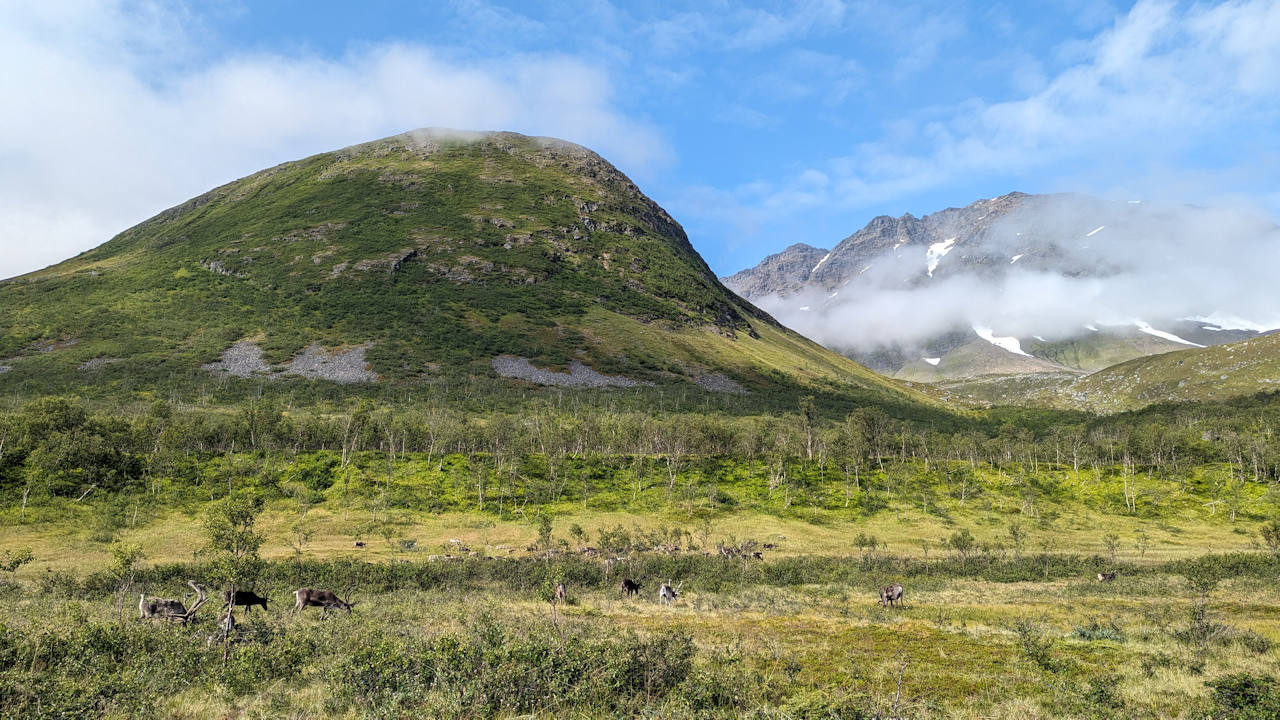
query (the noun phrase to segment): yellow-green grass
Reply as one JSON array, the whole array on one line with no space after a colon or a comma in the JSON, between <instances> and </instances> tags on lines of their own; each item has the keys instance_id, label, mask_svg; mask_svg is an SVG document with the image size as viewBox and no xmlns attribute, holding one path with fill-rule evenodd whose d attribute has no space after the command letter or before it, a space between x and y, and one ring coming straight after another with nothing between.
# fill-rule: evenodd
<instances>
[{"instance_id":1,"label":"yellow-green grass","mask_svg":"<svg viewBox=\"0 0 1280 720\"><path fill-rule=\"evenodd\" d=\"M363 634L382 627L409 639L467 632L478 611L493 613L504 624L537 633L686 631L703 651L699 663L718 662L726 656L757 673L760 680L786 689L791 700L808 694L854 698L860 707L886 712L896 703L906 717L943 718L1091 717L1099 710L1078 699L1092 681L1106 682L1124 705L1109 710L1116 717L1189 717L1209 693L1204 681L1232 672L1275 673L1275 651L1259 655L1234 645L1210 647L1202 656L1195 647L1177 642L1165 627L1184 621L1193 595L1172 575L1100 583L1075 580L1044 583L995 583L967 580L941 580L936 587L908 588L905 608L881 609L863 589L823 586L741 589L717 594L686 587L675 608L659 607L649 591L635 599L621 599L615 592L570 590L569 603L553 610L544 602L499 588L463 596L445 589L361 596L357 614L322 620L318 612L293 618L283 607L241 622L282 629L323 625L335 637ZM330 698L322 672L311 669L292 682L275 682L238 697L186 692L164 700L163 714L174 717L228 716L233 717L298 716L323 709ZM1226 582L1211 595L1210 612L1217 619L1280 642L1280 591L1266 583ZM101 621L115 621L122 613L106 602L65 601L25 595L0 613L0 620L12 628L31 630L75 604L74 613ZM1020 649L1015 626L1020 620L1034 623L1041 638L1050 642L1055 669L1043 669ZM1124 633L1123 641L1073 638L1072 629L1096 618L1115 623Z\"/></svg>"},{"instance_id":2,"label":"yellow-green grass","mask_svg":"<svg viewBox=\"0 0 1280 720\"><path fill-rule=\"evenodd\" d=\"M876 537L882 551L896 555L937 557L951 553L944 543L961 528L970 531L978 543L1001 544L1004 554L1015 553L1009 528L1016 523L1026 535L1020 551L1108 555L1107 535L1117 536L1116 560L1142 565L1212 553L1254 550L1258 545L1258 521L1241 518L1231 523L1225 509L1212 514L1208 507L1154 520L1100 512L1084 504L1065 506L1042 504L1032 516L1014 500L998 497L987 511L984 500L950 504L949 520L898 505L869 517L828 518L831 513L820 513L821 521L762 512L731 513L705 519L692 518L679 506L648 512L594 511L571 505L559 506L554 515L553 536L577 544L568 531L574 523L583 528L590 546L601 530L621 525L625 529L683 528L695 536L704 535L710 547L720 542L753 540L778 546L768 556L859 554L854 540L860 533ZM477 512L430 513L405 510L389 510L390 541L369 526L374 513L364 501L335 499L306 509L305 517L291 500L272 501L257 524L267 537L261 554L270 560L297 556L295 527L300 518L312 535L302 547L302 557L318 559L356 555L366 560L423 559L431 555L460 554L459 545L486 556L525 555L538 536L533 518L506 520ZM100 569L110 560L110 544L92 539L94 507L67 502L53 507L27 509L28 523L10 523L0 537L0 550L31 547L37 559L23 568L19 576L29 578L50 569L69 569L84 573ZM182 510L162 510L135 527L121 527L117 538L140 546L150 562L188 562L207 542L201 520L204 504ZM417 542L412 553L400 549L402 539ZM1139 546L1140 533L1147 537L1145 550ZM16 509L10 507L9 518L17 519ZM42 515L57 519L43 523ZM355 548L357 538L367 546Z\"/></svg>"},{"instance_id":3,"label":"yellow-green grass","mask_svg":"<svg viewBox=\"0 0 1280 720\"><path fill-rule=\"evenodd\" d=\"M789 330L755 319L749 321L758 338L741 331L733 336L700 327L659 327L600 308L592 308L581 322L591 338L601 347L617 353L651 357L664 356L701 365L701 369L725 369L744 377L757 377L763 372L777 372L804 382L823 381L878 389L890 395L936 406L942 405L938 399L917 387L882 376L847 358L832 352Z\"/></svg>"}]
</instances>

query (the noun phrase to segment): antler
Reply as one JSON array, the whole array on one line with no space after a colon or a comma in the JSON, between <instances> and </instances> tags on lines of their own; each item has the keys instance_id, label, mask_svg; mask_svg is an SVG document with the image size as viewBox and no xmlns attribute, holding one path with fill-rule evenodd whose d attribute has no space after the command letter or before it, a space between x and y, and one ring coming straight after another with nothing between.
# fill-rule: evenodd
<instances>
[{"instance_id":1,"label":"antler","mask_svg":"<svg viewBox=\"0 0 1280 720\"><path fill-rule=\"evenodd\" d=\"M184 615L180 616L184 623L192 619L194 615L208 600L207 594L203 586L198 585L190 579L187 584L196 591L198 597L196 601L192 606Z\"/></svg>"}]
</instances>

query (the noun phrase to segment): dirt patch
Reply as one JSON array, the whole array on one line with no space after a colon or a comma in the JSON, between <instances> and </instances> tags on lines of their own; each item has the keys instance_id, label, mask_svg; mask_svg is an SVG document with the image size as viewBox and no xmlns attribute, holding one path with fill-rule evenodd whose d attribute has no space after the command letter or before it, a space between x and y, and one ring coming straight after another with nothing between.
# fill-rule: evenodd
<instances>
[{"instance_id":1,"label":"dirt patch","mask_svg":"<svg viewBox=\"0 0 1280 720\"><path fill-rule=\"evenodd\" d=\"M46 353L58 350L66 349L74 346L80 341L75 336L58 340L43 340L34 344L31 349L37 352Z\"/></svg>"},{"instance_id":2,"label":"dirt patch","mask_svg":"<svg viewBox=\"0 0 1280 720\"><path fill-rule=\"evenodd\" d=\"M236 343L226 350L219 361L202 366L203 370L244 378L249 377L256 373L270 373L272 369L263 359L263 351L259 346L247 339Z\"/></svg>"},{"instance_id":3,"label":"dirt patch","mask_svg":"<svg viewBox=\"0 0 1280 720\"><path fill-rule=\"evenodd\" d=\"M106 358L100 357L88 360L80 365L79 369L83 371L92 371L97 370L105 366L123 361L118 358Z\"/></svg>"},{"instance_id":4,"label":"dirt patch","mask_svg":"<svg viewBox=\"0 0 1280 720\"><path fill-rule=\"evenodd\" d=\"M313 379L322 379L345 384L364 382L371 382L377 380L377 375L368 369L364 354L371 344L358 345L344 350L326 350L317 343L312 343L299 355L294 358L288 366L287 373L294 374Z\"/></svg>"},{"instance_id":5,"label":"dirt patch","mask_svg":"<svg viewBox=\"0 0 1280 720\"><path fill-rule=\"evenodd\" d=\"M747 394L748 392L743 386L725 375L717 372L711 373L703 373L698 375L695 380L698 385L710 391L738 394Z\"/></svg>"},{"instance_id":6,"label":"dirt patch","mask_svg":"<svg viewBox=\"0 0 1280 720\"><path fill-rule=\"evenodd\" d=\"M569 373L563 373L537 368L525 358L507 355L496 357L491 361L491 365L496 373L504 377L514 378L543 385L601 388L608 387L618 387L653 386L652 382L634 380L620 376L611 376L600 373L575 360L571 362Z\"/></svg>"}]
</instances>

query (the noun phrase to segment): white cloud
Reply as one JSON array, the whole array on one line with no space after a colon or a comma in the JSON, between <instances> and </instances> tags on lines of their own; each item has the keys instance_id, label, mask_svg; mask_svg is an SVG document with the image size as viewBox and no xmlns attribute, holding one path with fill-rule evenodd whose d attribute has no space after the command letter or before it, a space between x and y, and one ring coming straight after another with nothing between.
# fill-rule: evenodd
<instances>
[{"instance_id":1,"label":"white cloud","mask_svg":"<svg viewBox=\"0 0 1280 720\"><path fill-rule=\"evenodd\" d=\"M279 162L424 126L511 130L559 137L593 147L632 172L667 160L666 144L652 127L630 120L614 106L612 79L597 67L556 55L526 55L463 63L421 45L381 45L353 50L339 58L279 54L235 55L208 61L194 40L199 20L157 5L104 1L93 3L17 3L0 6L0 89L0 159L0 278L32 270L97 245L125 227L214 186Z\"/></svg>"},{"instance_id":2,"label":"white cloud","mask_svg":"<svg viewBox=\"0 0 1280 720\"><path fill-rule=\"evenodd\" d=\"M929 279L926 248L914 244L844 267L845 284L833 298L828 287L815 287L794 296L762 298L756 303L796 330L833 347L871 350L883 346L911 347L952 331L984 326L1000 336L1064 338L1077 335L1084 326L1122 325L1132 328L1137 317L1158 329L1182 318L1202 317L1234 327L1269 329L1280 327L1280 314L1271 279L1280 263L1280 230L1268 219L1241 207L1197 208L1150 203L1107 202L1082 196L1049 196L998 221L990 235L974 238L949 253L940 268L958 255L989 260L966 269L958 265ZM1021 258L1018 264L995 265L1016 252ZM857 264L872 267L859 275ZM1106 229L1088 237L1101 224Z\"/></svg>"},{"instance_id":3,"label":"white cloud","mask_svg":"<svg viewBox=\"0 0 1280 720\"><path fill-rule=\"evenodd\" d=\"M1251 162L1234 127L1244 121L1249 127L1277 128L1280 119L1280 1L1251 0L1185 7L1158 0L1140 0L1129 12L1092 38L1079 62L1044 80L1016 82L1034 90L1023 97L1001 103L973 98L941 114L931 107L912 121L894 125L880 141L862 143L846 156L834 158L822 170L832 176L826 193L811 193L812 184L803 172L781 180L746 184L735 191L741 203L767 206L780 196L806 201L793 209L865 207L981 174L1015 178L1047 171L1097 183L1112 183L1117 175L1139 175L1163 164L1181 165L1186 155L1200 156L1201 162ZM1233 146L1242 157L1226 155Z\"/></svg>"}]
</instances>

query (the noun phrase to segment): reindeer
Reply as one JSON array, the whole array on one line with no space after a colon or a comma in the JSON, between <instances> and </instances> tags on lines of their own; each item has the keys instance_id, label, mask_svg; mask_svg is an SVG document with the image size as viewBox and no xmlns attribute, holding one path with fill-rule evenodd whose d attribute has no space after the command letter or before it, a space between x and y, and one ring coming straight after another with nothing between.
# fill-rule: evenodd
<instances>
[{"instance_id":1,"label":"reindeer","mask_svg":"<svg viewBox=\"0 0 1280 720\"><path fill-rule=\"evenodd\" d=\"M901 605L903 594L903 589L900 584L896 583L891 585L882 587L879 591L880 603L883 606L897 607Z\"/></svg>"},{"instance_id":2,"label":"reindeer","mask_svg":"<svg viewBox=\"0 0 1280 720\"><path fill-rule=\"evenodd\" d=\"M319 590L307 588L302 588L294 591L296 602L294 613L302 611L305 607L314 606L321 607L326 615L329 609L345 610L349 615L352 611L352 607L355 603L345 602L330 590Z\"/></svg>"},{"instance_id":3,"label":"reindeer","mask_svg":"<svg viewBox=\"0 0 1280 720\"><path fill-rule=\"evenodd\" d=\"M564 602L567 597L567 592L566 587L562 581L555 586L553 596L553 601L556 603Z\"/></svg>"},{"instance_id":4,"label":"reindeer","mask_svg":"<svg viewBox=\"0 0 1280 720\"><path fill-rule=\"evenodd\" d=\"M624 578L621 582L620 589L623 596L632 596L637 595L641 587L641 584L629 578Z\"/></svg>"},{"instance_id":5,"label":"reindeer","mask_svg":"<svg viewBox=\"0 0 1280 720\"><path fill-rule=\"evenodd\" d=\"M678 599L678 595L682 582L674 587L672 587L670 578L666 583L662 584L659 590L658 595L660 604L665 606L674 602Z\"/></svg>"},{"instance_id":6,"label":"reindeer","mask_svg":"<svg viewBox=\"0 0 1280 720\"><path fill-rule=\"evenodd\" d=\"M187 611L181 600L172 599L152 598L149 602L144 594L140 594L139 608L140 612L140 619L161 618L177 615L185 615Z\"/></svg>"},{"instance_id":7,"label":"reindeer","mask_svg":"<svg viewBox=\"0 0 1280 720\"><path fill-rule=\"evenodd\" d=\"M1101 572L1097 574L1097 580L1100 582L1113 582L1116 578L1116 572L1111 572L1103 573Z\"/></svg>"},{"instance_id":8,"label":"reindeer","mask_svg":"<svg viewBox=\"0 0 1280 720\"><path fill-rule=\"evenodd\" d=\"M224 592L224 604L231 606L239 605L244 607L247 615L251 610L252 606L260 606L264 612L267 612L267 598L259 596L252 591L240 590L234 591L234 602L231 589Z\"/></svg>"},{"instance_id":9,"label":"reindeer","mask_svg":"<svg viewBox=\"0 0 1280 720\"><path fill-rule=\"evenodd\" d=\"M197 592L196 602L188 609L181 600L173 599L153 598L149 602L144 594L140 594L139 608L140 612L140 619L154 618L178 621L185 625L208 600L204 587L198 585L193 581L189 580L187 584Z\"/></svg>"}]
</instances>

